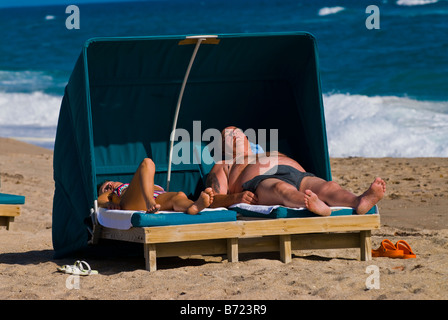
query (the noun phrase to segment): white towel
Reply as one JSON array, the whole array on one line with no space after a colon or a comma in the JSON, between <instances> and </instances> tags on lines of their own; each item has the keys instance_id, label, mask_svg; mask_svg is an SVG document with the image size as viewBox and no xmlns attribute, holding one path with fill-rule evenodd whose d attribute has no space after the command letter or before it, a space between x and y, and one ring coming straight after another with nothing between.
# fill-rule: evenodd
<instances>
[{"instance_id":1,"label":"white towel","mask_svg":"<svg viewBox=\"0 0 448 320\"><path fill-rule=\"evenodd\" d=\"M239 203L231 206L228 208L239 208L241 209L259 213L268 215L269 214L275 209L279 207L281 207L281 205L252 205L244 203ZM287 209L301 210L305 210L305 208L289 208Z\"/></svg>"},{"instance_id":2,"label":"white towel","mask_svg":"<svg viewBox=\"0 0 448 320\"><path fill-rule=\"evenodd\" d=\"M135 211L123 210L109 210L105 208L99 208L98 211L97 217L99 224L105 227L123 230L127 230L132 227L131 220L132 216Z\"/></svg>"},{"instance_id":3,"label":"white towel","mask_svg":"<svg viewBox=\"0 0 448 320\"><path fill-rule=\"evenodd\" d=\"M98 211L97 216L98 223L103 226L108 228L112 228L122 230L129 230L132 226L131 220L132 216L135 212L140 212L145 213L145 211L125 210L111 210L104 208L99 207ZM225 208L221 207L219 208L207 208L201 211L215 211L228 210ZM159 211L155 214L168 213L180 213L173 211Z\"/></svg>"},{"instance_id":4,"label":"white towel","mask_svg":"<svg viewBox=\"0 0 448 320\"><path fill-rule=\"evenodd\" d=\"M231 206L228 208L238 208L254 212L268 215L269 214L275 209L279 207L284 207L280 205L252 205L244 203L239 203ZM353 209L349 207L336 206L334 207L330 207L332 211L335 211L347 209ZM298 208L285 207L288 209L300 211L302 210L306 210L306 207Z\"/></svg>"}]
</instances>

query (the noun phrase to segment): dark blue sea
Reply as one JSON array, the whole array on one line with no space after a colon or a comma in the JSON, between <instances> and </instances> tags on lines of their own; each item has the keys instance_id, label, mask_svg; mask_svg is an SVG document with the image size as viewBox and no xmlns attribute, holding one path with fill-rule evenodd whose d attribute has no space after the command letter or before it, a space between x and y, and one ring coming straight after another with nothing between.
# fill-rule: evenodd
<instances>
[{"instance_id":1,"label":"dark blue sea","mask_svg":"<svg viewBox=\"0 0 448 320\"><path fill-rule=\"evenodd\" d=\"M0 6L0 136L12 137L51 149L53 145L60 105L65 87L83 44L89 38L101 36L142 36L304 31L311 32L317 38L330 156L409 157L432 156L448 157L448 0L333 1L265 0L166 0L152 1L78 4L80 29L66 29L66 19L71 15L65 12L67 5L4 8ZM376 5L378 10L365 12L368 5Z\"/></svg>"}]
</instances>

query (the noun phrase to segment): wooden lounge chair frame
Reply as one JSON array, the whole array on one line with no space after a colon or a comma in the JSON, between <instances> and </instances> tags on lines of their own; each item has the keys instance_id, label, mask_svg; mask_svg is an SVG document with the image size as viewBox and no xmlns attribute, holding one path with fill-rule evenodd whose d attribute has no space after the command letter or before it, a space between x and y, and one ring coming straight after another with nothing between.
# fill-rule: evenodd
<instances>
[{"instance_id":1,"label":"wooden lounge chair frame","mask_svg":"<svg viewBox=\"0 0 448 320\"><path fill-rule=\"evenodd\" d=\"M228 262L237 262L239 253L268 252L279 252L281 261L285 263L291 262L293 250L353 248L360 248L360 260L365 261L371 260L371 231L380 228L380 218L378 213L368 215L332 216L326 217L263 219L245 218L238 221L155 227L133 227L128 230L113 229L95 225L93 243L97 242L99 238L135 242L144 244L145 265L147 270L154 272L157 268L156 258L163 257L193 255L210 255L227 254Z\"/></svg>"},{"instance_id":2,"label":"wooden lounge chair frame","mask_svg":"<svg viewBox=\"0 0 448 320\"><path fill-rule=\"evenodd\" d=\"M14 221L15 217L19 216L20 214L20 209L21 211L20 205L12 204L13 205L7 204L0 204L0 226L6 226L6 230L11 230L11 225Z\"/></svg>"}]
</instances>

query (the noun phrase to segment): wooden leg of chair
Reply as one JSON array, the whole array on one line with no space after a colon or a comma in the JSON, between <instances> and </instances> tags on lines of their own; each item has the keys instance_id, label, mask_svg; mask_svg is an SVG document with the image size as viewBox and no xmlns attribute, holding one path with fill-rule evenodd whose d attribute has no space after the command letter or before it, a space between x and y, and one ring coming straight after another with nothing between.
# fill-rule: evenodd
<instances>
[{"instance_id":1,"label":"wooden leg of chair","mask_svg":"<svg viewBox=\"0 0 448 320\"><path fill-rule=\"evenodd\" d=\"M238 238L230 238L228 239L227 240L227 253L228 261L231 262L238 262Z\"/></svg>"},{"instance_id":2,"label":"wooden leg of chair","mask_svg":"<svg viewBox=\"0 0 448 320\"><path fill-rule=\"evenodd\" d=\"M289 235L280 235L279 237L279 241L280 257L282 262L287 263L291 262L292 261L291 254L292 256L291 247L291 236Z\"/></svg>"},{"instance_id":3,"label":"wooden leg of chair","mask_svg":"<svg viewBox=\"0 0 448 320\"><path fill-rule=\"evenodd\" d=\"M360 239L361 261L368 261L372 260L372 255L371 236L371 232L372 231L369 230L365 231L361 231L360 234Z\"/></svg>"},{"instance_id":4,"label":"wooden leg of chair","mask_svg":"<svg viewBox=\"0 0 448 320\"><path fill-rule=\"evenodd\" d=\"M151 271L149 272L155 271L157 270L156 257L156 245L154 244L146 244L145 242L144 246L145 264L146 270Z\"/></svg>"},{"instance_id":5,"label":"wooden leg of chair","mask_svg":"<svg viewBox=\"0 0 448 320\"><path fill-rule=\"evenodd\" d=\"M1 204L0 207L0 226L6 226L6 230L11 230L12 225L15 217L20 215L21 210L20 205L9 205Z\"/></svg>"},{"instance_id":6,"label":"wooden leg of chair","mask_svg":"<svg viewBox=\"0 0 448 320\"><path fill-rule=\"evenodd\" d=\"M6 228L6 230L11 230L12 224L13 226L14 218L15 217L4 216L0 216L0 226L5 226Z\"/></svg>"},{"instance_id":7,"label":"wooden leg of chair","mask_svg":"<svg viewBox=\"0 0 448 320\"><path fill-rule=\"evenodd\" d=\"M13 227L14 217L9 217L9 220L7 226L7 230L12 230Z\"/></svg>"}]
</instances>

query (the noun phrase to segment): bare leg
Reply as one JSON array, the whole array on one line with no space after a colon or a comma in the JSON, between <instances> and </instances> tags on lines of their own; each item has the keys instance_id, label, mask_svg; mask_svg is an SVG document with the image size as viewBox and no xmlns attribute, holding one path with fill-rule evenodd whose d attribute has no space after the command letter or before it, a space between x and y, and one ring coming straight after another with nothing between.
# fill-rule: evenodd
<instances>
[{"instance_id":1,"label":"bare leg","mask_svg":"<svg viewBox=\"0 0 448 320\"><path fill-rule=\"evenodd\" d=\"M317 214L326 216L331 214L331 209L313 193L309 189L303 192L296 189L295 187L288 183L274 178L270 178L262 181L257 187L256 192L259 204L270 205L282 205L293 208L303 208L305 207L312 212Z\"/></svg>"},{"instance_id":2,"label":"bare leg","mask_svg":"<svg viewBox=\"0 0 448 320\"><path fill-rule=\"evenodd\" d=\"M316 194L318 198L324 202L329 206L342 206L351 207L355 208L358 204L359 201L357 196L347 190L343 189L339 184L333 181L327 181L317 177L305 177L302 181L300 188L301 191L306 192L306 190L310 190L312 193Z\"/></svg>"},{"instance_id":3,"label":"bare leg","mask_svg":"<svg viewBox=\"0 0 448 320\"><path fill-rule=\"evenodd\" d=\"M154 190L154 182L155 166L152 160L147 158L142 161L133 177L126 191L122 196L120 204L121 208L125 210L147 210L147 212L155 212L160 209L160 205L156 203L153 196Z\"/></svg>"},{"instance_id":4,"label":"bare leg","mask_svg":"<svg viewBox=\"0 0 448 320\"><path fill-rule=\"evenodd\" d=\"M328 216L331 215L331 209L326 203L319 199L317 195L310 190L308 188L305 192L305 197L304 199L306 208L310 211L317 214L324 216Z\"/></svg>"},{"instance_id":5,"label":"bare leg","mask_svg":"<svg viewBox=\"0 0 448 320\"><path fill-rule=\"evenodd\" d=\"M189 214L196 214L205 208L210 206L213 201L214 194L211 188L208 188L201 192L201 193L197 200L195 201L190 200L183 192L170 192L164 193L160 195L156 198L156 202L161 206L160 210L172 210L181 212L185 212Z\"/></svg>"},{"instance_id":6,"label":"bare leg","mask_svg":"<svg viewBox=\"0 0 448 320\"><path fill-rule=\"evenodd\" d=\"M156 203L160 205L160 210L172 210L176 211L185 212L194 202L187 197L184 192L168 192L161 194L155 199Z\"/></svg>"},{"instance_id":7,"label":"bare leg","mask_svg":"<svg viewBox=\"0 0 448 320\"><path fill-rule=\"evenodd\" d=\"M284 205L284 206L297 208L305 206L304 197L304 193L299 191L293 186L281 180L274 178L270 178L262 181L258 186L255 192L258 199L258 204L265 205Z\"/></svg>"},{"instance_id":8,"label":"bare leg","mask_svg":"<svg viewBox=\"0 0 448 320\"><path fill-rule=\"evenodd\" d=\"M312 212L317 214L326 216L331 214L331 210L329 206L343 206L355 208L358 214L364 214L378 202L384 196L385 188L385 183L382 179L378 178L374 181L368 190L360 196L357 196L347 190L343 189L340 185L332 181L326 181L320 178L314 177L307 177L303 179L299 191L293 186L283 181L273 178L262 181L257 188L256 193L259 204L270 205L283 205L289 207L305 207Z\"/></svg>"},{"instance_id":9,"label":"bare leg","mask_svg":"<svg viewBox=\"0 0 448 320\"><path fill-rule=\"evenodd\" d=\"M383 198L386 188L385 182L380 178L376 178L375 180L366 192L364 192L361 196L357 196L347 190L343 189L340 185L332 181L328 181L315 177L307 177L303 179L300 189L309 194L308 190L312 193L316 194L318 198L330 206L345 206L354 208L358 214L364 214L374 206L379 201Z\"/></svg>"},{"instance_id":10,"label":"bare leg","mask_svg":"<svg viewBox=\"0 0 448 320\"><path fill-rule=\"evenodd\" d=\"M359 202L356 210L358 214L364 214L373 207L376 203L382 199L385 193L386 189L386 183L381 178L377 177L371 185L368 190L363 193L359 198Z\"/></svg>"}]
</instances>

